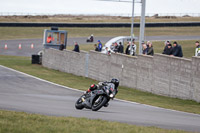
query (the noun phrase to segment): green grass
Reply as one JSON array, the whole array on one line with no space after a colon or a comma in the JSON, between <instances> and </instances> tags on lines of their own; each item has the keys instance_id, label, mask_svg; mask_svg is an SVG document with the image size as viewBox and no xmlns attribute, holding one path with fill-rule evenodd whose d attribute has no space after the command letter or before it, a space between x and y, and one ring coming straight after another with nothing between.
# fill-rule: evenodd
<instances>
[{"instance_id":1,"label":"green grass","mask_svg":"<svg viewBox=\"0 0 200 133\"><path fill-rule=\"evenodd\" d=\"M192 58L190 57L194 56L195 46L196 48L195 43L196 40L179 40L181 41L177 41L179 45L180 44L182 46L183 54L185 58ZM162 53L164 48L164 41L153 41L154 53ZM87 51L94 50L94 44L83 44L85 45L80 45L80 50ZM68 46L67 49L69 50L73 50L74 46ZM139 48L138 42L136 42L137 46L137 52ZM124 53L125 51L127 45L125 45L124 49ZM173 40L171 40L171 43L173 43Z\"/></svg>"},{"instance_id":2,"label":"green grass","mask_svg":"<svg viewBox=\"0 0 200 133\"><path fill-rule=\"evenodd\" d=\"M31 62L30 58L26 57L5 56L0 56L0 64L9 67L38 77L56 83L66 86L79 89L82 90L87 90L90 84L99 82L94 80L88 78L77 76L71 74L60 72L58 71L45 68L39 65L32 65ZM141 103L165 108L188 112L200 114L200 104L194 101L177 99L175 98L170 98L168 97L155 95L150 93L144 92L138 90L120 86L118 95L115 97L122 99Z\"/></svg>"},{"instance_id":3,"label":"green grass","mask_svg":"<svg viewBox=\"0 0 200 133\"><path fill-rule=\"evenodd\" d=\"M33 114L24 113L20 112L6 111L0 110L0 132L3 133L106 133L138 133L187 133L183 131L173 130L169 130L153 127L147 127L137 126L115 122L111 122L100 120L93 120L85 118L81 118L63 117L48 116Z\"/></svg>"},{"instance_id":4,"label":"green grass","mask_svg":"<svg viewBox=\"0 0 200 133\"><path fill-rule=\"evenodd\" d=\"M86 38L92 34L94 34L94 37L104 37L123 36L129 36L130 34L130 28L125 28L121 27L123 28L58 28L61 30L67 30L68 32L68 37L86 37ZM51 29L48 27L22 27L0 27L0 40L17 39L24 39L39 38L43 38L43 35L44 29ZM192 36L192 35L196 36L200 35L200 27L165 27L159 28L161 27L149 28L147 27L145 30L145 36L168 36L166 35L175 36L182 36L180 35L188 36ZM139 28L134 28L134 32L135 36L139 36Z\"/></svg>"}]
</instances>

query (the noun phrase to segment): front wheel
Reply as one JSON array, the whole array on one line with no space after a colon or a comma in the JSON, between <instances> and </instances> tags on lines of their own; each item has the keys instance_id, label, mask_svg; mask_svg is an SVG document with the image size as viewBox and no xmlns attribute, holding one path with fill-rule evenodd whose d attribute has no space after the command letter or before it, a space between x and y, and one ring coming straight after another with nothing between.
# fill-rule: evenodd
<instances>
[{"instance_id":1,"label":"front wheel","mask_svg":"<svg viewBox=\"0 0 200 133\"><path fill-rule=\"evenodd\" d=\"M84 104L83 106L82 101L83 103L82 98L81 96L76 102L75 105L76 109L79 109L80 110L84 108Z\"/></svg>"},{"instance_id":2,"label":"front wheel","mask_svg":"<svg viewBox=\"0 0 200 133\"><path fill-rule=\"evenodd\" d=\"M97 97L97 99L96 97L92 106L92 111L97 111L108 102L108 101L107 97L101 95Z\"/></svg>"}]
</instances>

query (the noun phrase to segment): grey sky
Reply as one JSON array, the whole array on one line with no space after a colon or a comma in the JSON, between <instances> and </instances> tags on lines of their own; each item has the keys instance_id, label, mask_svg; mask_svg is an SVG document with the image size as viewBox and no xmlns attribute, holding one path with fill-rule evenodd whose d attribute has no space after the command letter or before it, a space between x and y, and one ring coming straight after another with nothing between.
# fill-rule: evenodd
<instances>
[{"instance_id":1,"label":"grey sky","mask_svg":"<svg viewBox=\"0 0 200 133\"><path fill-rule=\"evenodd\" d=\"M49 13L47 14L55 13L76 14L109 14L113 15L118 14L131 14L131 10L132 6L131 3L113 2L109 2L93 0L57 0L53 1L49 0L1 0L0 8L0 12L11 12L38 13ZM147 2L147 6L146 13L200 13L199 8L200 4L200 0L146 0ZM141 4L136 4L135 7L135 13L140 13L140 10Z\"/></svg>"}]
</instances>

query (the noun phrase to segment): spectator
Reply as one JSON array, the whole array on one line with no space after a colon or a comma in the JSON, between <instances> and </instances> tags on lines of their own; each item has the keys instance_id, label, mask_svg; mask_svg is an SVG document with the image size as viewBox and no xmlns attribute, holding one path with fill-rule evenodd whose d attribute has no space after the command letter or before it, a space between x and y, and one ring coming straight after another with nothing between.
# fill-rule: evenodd
<instances>
[{"instance_id":1,"label":"spectator","mask_svg":"<svg viewBox=\"0 0 200 133\"><path fill-rule=\"evenodd\" d=\"M51 37L51 35L48 35L47 39L47 43L52 43L53 40L54 42L54 38Z\"/></svg>"},{"instance_id":2,"label":"spectator","mask_svg":"<svg viewBox=\"0 0 200 133\"><path fill-rule=\"evenodd\" d=\"M94 44L95 51L99 51L98 50L97 44Z\"/></svg>"},{"instance_id":3,"label":"spectator","mask_svg":"<svg viewBox=\"0 0 200 133\"><path fill-rule=\"evenodd\" d=\"M98 51L101 52L102 50L102 44L100 40L98 40Z\"/></svg>"},{"instance_id":4,"label":"spectator","mask_svg":"<svg viewBox=\"0 0 200 133\"><path fill-rule=\"evenodd\" d=\"M134 41L133 39L131 52L130 54L133 56L136 56L136 52L137 46Z\"/></svg>"},{"instance_id":5,"label":"spectator","mask_svg":"<svg viewBox=\"0 0 200 133\"><path fill-rule=\"evenodd\" d=\"M200 56L200 48L199 41L196 41L195 43L196 47L195 52L195 56Z\"/></svg>"},{"instance_id":6,"label":"spectator","mask_svg":"<svg viewBox=\"0 0 200 133\"><path fill-rule=\"evenodd\" d=\"M121 42L119 42L119 51L117 52L122 53L124 52L124 48Z\"/></svg>"},{"instance_id":7,"label":"spectator","mask_svg":"<svg viewBox=\"0 0 200 133\"><path fill-rule=\"evenodd\" d=\"M147 41L146 45L147 47L147 52L149 48L149 44L152 43L151 41Z\"/></svg>"},{"instance_id":8,"label":"spectator","mask_svg":"<svg viewBox=\"0 0 200 133\"><path fill-rule=\"evenodd\" d=\"M166 49L168 48L168 44L170 44L170 41L165 41L164 45L165 43L165 45L164 49L162 53L162 54L166 54Z\"/></svg>"},{"instance_id":9,"label":"spectator","mask_svg":"<svg viewBox=\"0 0 200 133\"><path fill-rule=\"evenodd\" d=\"M59 46L59 50L61 50L61 52L64 48L64 44L62 44Z\"/></svg>"},{"instance_id":10,"label":"spectator","mask_svg":"<svg viewBox=\"0 0 200 133\"><path fill-rule=\"evenodd\" d=\"M146 46L147 44L147 48L149 48L149 44L152 42L148 41L147 42Z\"/></svg>"},{"instance_id":11,"label":"spectator","mask_svg":"<svg viewBox=\"0 0 200 133\"><path fill-rule=\"evenodd\" d=\"M181 45L178 45L176 41L173 43L174 48L173 46L173 56L179 57L183 57L182 49Z\"/></svg>"},{"instance_id":12,"label":"spectator","mask_svg":"<svg viewBox=\"0 0 200 133\"><path fill-rule=\"evenodd\" d=\"M111 50L114 51L115 45L115 43L112 43L112 45L110 47Z\"/></svg>"},{"instance_id":13,"label":"spectator","mask_svg":"<svg viewBox=\"0 0 200 133\"><path fill-rule=\"evenodd\" d=\"M129 50L130 46L130 41L129 43L128 41L127 46L125 53L128 55L130 55L130 48Z\"/></svg>"},{"instance_id":14,"label":"spectator","mask_svg":"<svg viewBox=\"0 0 200 133\"><path fill-rule=\"evenodd\" d=\"M147 55L149 55L153 56L154 55L154 51L152 43L150 42L148 45Z\"/></svg>"},{"instance_id":15,"label":"spectator","mask_svg":"<svg viewBox=\"0 0 200 133\"><path fill-rule=\"evenodd\" d=\"M165 48L165 53L163 50L163 54L170 55L174 54L173 53L173 49L171 44L168 44L166 50Z\"/></svg>"},{"instance_id":16,"label":"spectator","mask_svg":"<svg viewBox=\"0 0 200 133\"><path fill-rule=\"evenodd\" d=\"M76 42L75 41L75 46L73 50L73 51L78 52L80 52L78 43Z\"/></svg>"},{"instance_id":17,"label":"spectator","mask_svg":"<svg viewBox=\"0 0 200 133\"><path fill-rule=\"evenodd\" d=\"M129 42L127 47L126 50L126 54L129 55L135 56L136 54L136 49L137 47L135 43L134 44L134 40L131 48L130 44L131 46L131 42Z\"/></svg>"},{"instance_id":18,"label":"spectator","mask_svg":"<svg viewBox=\"0 0 200 133\"><path fill-rule=\"evenodd\" d=\"M106 47L106 53L107 55L111 55L111 53L108 49L108 47Z\"/></svg>"},{"instance_id":19,"label":"spectator","mask_svg":"<svg viewBox=\"0 0 200 133\"><path fill-rule=\"evenodd\" d=\"M117 43L115 43L114 51L116 54L119 50L119 47Z\"/></svg>"},{"instance_id":20,"label":"spectator","mask_svg":"<svg viewBox=\"0 0 200 133\"><path fill-rule=\"evenodd\" d=\"M148 51L147 46L145 43L142 44L143 48L143 52L141 52L145 55L147 55L147 51L148 53L147 49Z\"/></svg>"}]
</instances>

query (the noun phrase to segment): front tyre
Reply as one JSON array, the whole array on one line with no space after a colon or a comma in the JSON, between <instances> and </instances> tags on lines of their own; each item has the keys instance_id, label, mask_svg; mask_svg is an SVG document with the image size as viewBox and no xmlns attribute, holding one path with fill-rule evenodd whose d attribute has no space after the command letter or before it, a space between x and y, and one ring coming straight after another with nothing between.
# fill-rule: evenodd
<instances>
[{"instance_id":1,"label":"front tyre","mask_svg":"<svg viewBox=\"0 0 200 133\"><path fill-rule=\"evenodd\" d=\"M83 100L82 102L82 97L81 97L76 101L75 105L76 109L81 110L84 108L84 105L82 104Z\"/></svg>"},{"instance_id":2,"label":"front tyre","mask_svg":"<svg viewBox=\"0 0 200 133\"><path fill-rule=\"evenodd\" d=\"M92 107L92 111L97 111L108 102L108 101L107 97L101 95L99 96L95 99L93 104Z\"/></svg>"}]
</instances>

